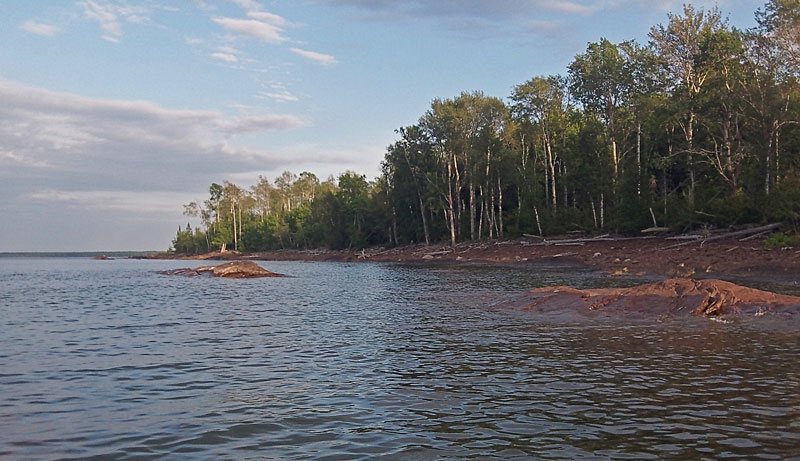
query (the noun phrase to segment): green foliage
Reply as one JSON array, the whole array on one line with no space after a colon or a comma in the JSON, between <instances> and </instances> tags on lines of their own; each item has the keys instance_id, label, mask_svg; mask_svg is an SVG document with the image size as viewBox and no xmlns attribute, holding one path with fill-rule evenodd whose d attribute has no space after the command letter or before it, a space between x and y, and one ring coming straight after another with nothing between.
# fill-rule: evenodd
<instances>
[{"instance_id":1,"label":"green foliage","mask_svg":"<svg viewBox=\"0 0 800 461\"><path fill-rule=\"evenodd\" d=\"M725 227L740 224L756 223L762 221L764 216L763 212L759 208L753 195L745 194L743 190L739 189L732 195L723 194L709 201L707 206L709 216L706 220L717 227Z\"/></svg>"},{"instance_id":2,"label":"green foliage","mask_svg":"<svg viewBox=\"0 0 800 461\"><path fill-rule=\"evenodd\" d=\"M758 14L759 28L745 32L730 27L717 9L706 10L688 5L651 30L649 44L601 40L590 44L568 67L567 75L536 76L515 87L507 102L478 91L464 92L453 98L436 98L415 124L398 129L397 141L387 148L381 167L382 175L374 181L352 171L322 181L313 174L284 172L271 182L262 176L248 191L228 182L210 184L208 200L186 204L184 213L201 221L196 227L179 228L171 246L178 253L195 253L223 247L255 251L288 248L358 249L370 245L390 245L417 242L450 242L518 236L524 233L554 235L571 231L636 233L655 224L680 232L695 228L781 221L797 227L800 216L800 40L796 32L800 19L800 3L796 0L769 0Z\"/></svg>"},{"instance_id":3,"label":"green foliage","mask_svg":"<svg viewBox=\"0 0 800 461\"><path fill-rule=\"evenodd\" d=\"M788 178L781 182L779 186L766 198L762 199L763 205L760 209L764 211L765 220L772 222L783 222L792 223L796 229L800 223L800 177Z\"/></svg>"},{"instance_id":4,"label":"green foliage","mask_svg":"<svg viewBox=\"0 0 800 461\"><path fill-rule=\"evenodd\" d=\"M171 250L177 253L184 254L196 254L206 252L209 250L206 239L206 234L198 228L192 230L191 226L188 222L185 229L183 229L179 226L176 236L172 241Z\"/></svg>"},{"instance_id":5,"label":"green foliage","mask_svg":"<svg viewBox=\"0 0 800 461\"><path fill-rule=\"evenodd\" d=\"M766 248L770 249L794 247L800 245L800 235L787 235L782 232L777 232L769 235L764 243Z\"/></svg>"}]
</instances>

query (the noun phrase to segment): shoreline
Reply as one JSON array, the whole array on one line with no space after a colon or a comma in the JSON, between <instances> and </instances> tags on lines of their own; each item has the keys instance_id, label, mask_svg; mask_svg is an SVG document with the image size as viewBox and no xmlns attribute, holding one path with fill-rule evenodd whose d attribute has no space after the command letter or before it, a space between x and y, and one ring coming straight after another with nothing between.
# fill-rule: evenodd
<instances>
[{"instance_id":1,"label":"shoreline","mask_svg":"<svg viewBox=\"0 0 800 461\"><path fill-rule=\"evenodd\" d=\"M148 259L209 260L300 261L434 263L460 264L519 265L556 262L573 263L593 268L611 277L626 276L643 276L739 278L755 278L784 283L800 284L800 248L768 249L764 246L763 239L755 240L722 237L710 242L699 240L677 244L676 240L663 237L639 237L631 238L603 236L599 238L546 240L537 238L468 242L464 242L452 247L440 244L429 245L419 244L406 245L393 248L375 247L356 250L278 250L265 252L241 253L230 251L188 256L160 253L139 258Z\"/></svg>"}]
</instances>

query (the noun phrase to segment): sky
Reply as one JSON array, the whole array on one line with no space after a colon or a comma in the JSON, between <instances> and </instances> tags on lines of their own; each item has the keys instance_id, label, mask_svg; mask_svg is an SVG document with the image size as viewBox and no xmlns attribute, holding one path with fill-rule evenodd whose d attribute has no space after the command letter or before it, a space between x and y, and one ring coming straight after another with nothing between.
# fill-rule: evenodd
<instances>
[{"instance_id":1,"label":"sky","mask_svg":"<svg viewBox=\"0 0 800 461\"><path fill-rule=\"evenodd\" d=\"M208 185L230 181L247 188L262 175L272 180L284 171L313 173L323 180L351 169L372 179L380 174L380 162L397 129L417 122L435 98L452 98L467 90L504 98L518 85L537 75L565 74L568 63L590 43L605 37L613 42L634 39L645 44L651 26L668 22L668 13L680 10L682 1L659 0L0 0L0 252L60 251L166 250L178 227L190 220L182 215L184 203L208 198ZM763 0L691 1L697 7L719 7L731 24L743 29L755 26L754 12L765 4Z\"/></svg>"}]
</instances>

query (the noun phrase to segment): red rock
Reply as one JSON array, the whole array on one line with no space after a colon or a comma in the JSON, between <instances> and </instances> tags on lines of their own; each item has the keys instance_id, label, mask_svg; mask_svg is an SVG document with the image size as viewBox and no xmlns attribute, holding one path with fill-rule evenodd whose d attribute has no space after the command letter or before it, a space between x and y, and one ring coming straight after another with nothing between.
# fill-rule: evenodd
<instances>
[{"instance_id":1,"label":"red rock","mask_svg":"<svg viewBox=\"0 0 800 461\"><path fill-rule=\"evenodd\" d=\"M251 261L235 261L220 265L214 266L211 270L214 277L237 278L277 277L284 277L280 274L274 273L263 268L256 263Z\"/></svg>"},{"instance_id":2,"label":"red rock","mask_svg":"<svg viewBox=\"0 0 800 461\"><path fill-rule=\"evenodd\" d=\"M560 286L534 289L504 304L545 315L559 316L566 314L577 314L587 316L612 316L652 318L667 316L759 316L781 312L800 314L800 297L778 294L750 288L719 280L697 280L685 278L678 278L630 288L613 288L580 290L564 286Z\"/></svg>"},{"instance_id":3,"label":"red rock","mask_svg":"<svg viewBox=\"0 0 800 461\"><path fill-rule=\"evenodd\" d=\"M202 266L195 268L183 268L158 272L161 274L189 276L211 275L215 277L232 278L248 278L271 277L284 277L284 275L268 271L252 261L236 261L214 266Z\"/></svg>"}]
</instances>

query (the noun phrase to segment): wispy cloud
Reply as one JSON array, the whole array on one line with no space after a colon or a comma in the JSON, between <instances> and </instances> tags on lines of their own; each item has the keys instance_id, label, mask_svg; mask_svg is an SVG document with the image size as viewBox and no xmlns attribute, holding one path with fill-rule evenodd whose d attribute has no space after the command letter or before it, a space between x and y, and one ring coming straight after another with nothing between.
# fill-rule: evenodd
<instances>
[{"instance_id":1,"label":"wispy cloud","mask_svg":"<svg viewBox=\"0 0 800 461\"><path fill-rule=\"evenodd\" d=\"M120 18L130 23L141 24L150 22L150 17L151 9L143 6L132 6L125 3L116 3L105 1L83 0L75 4L83 10L84 17L90 20L95 21L99 24L104 33L103 39L114 42L119 42L123 34Z\"/></svg>"},{"instance_id":2,"label":"wispy cloud","mask_svg":"<svg viewBox=\"0 0 800 461\"><path fill-rule=\"evenodd\" d=\"M287 40L283 35L283 30L275 25L252 19L238 19L232 18L221 17L213 19L213 21L230 31L269 43L281 43Z\"/></svg>"},{"instance_id":3,"label":"wispy cloud","mask_svg":"<svg viewBox=\"0 0 800 461\"><path fill-rule=\"evenodd\" d=\"M239 61L238 57L236 55L228 53L216 52L215 53L211 53L210 56L216 59L230 63L235 63Z\"/></svg>"},{"instance_id":4,"label":"wispy cloud","mask_svg":"<svg viewBox=\"0 0 800 461\"><path fill-rule=\"evenodd\" d=\"M118 42L122 34L121 25L116 14L111 6L106 4L99 4L93 1L90 0L81 2L77 5L83 8L84 16L89 19L98 22L105 33L102 38L111 41Z\"/></svg>"},{"instance_id":5,"label":"wispy cloud","mask_svg":"<svg viewBox=\"0 0 800 461\"><path fill-rule=\"evenodd\" d=\"M251 11L247 13L248 19L244 19L225 17L219 17L213 18L213 21L229 31L268 43L276 44L285 42L289 39L284 36L284 29L288 22L280 16L262 11Z\"/></svg>"},{"instance_id":6,"label":"wispy cloud","mask_svg":"<svg viewBox=\"0 0 800 461\"><path fill-rule=\"evenodd\" d=\"M262 8L258 2L254 0L226 0L229 2L235 4L248 11L260 11Z\"/></svg>"},{"instance_id":7,"label":"wispy cloud","mask_svg":"<svg viewBox=\"0 0 800 461\"><path fill-rule=\"evenodd\" d=\"M273 100L277 102L295 102L299 100L297 96L286 90L275 90L277 91L265 92L261 92L257 93L255 97L261 99L269 99Z\"/></svg>"},{"instance_id":8,"label":"wispy cloud","mask_svg":"<svg viewBox=\"0 0 800 461\"><path fill-rule=\"evenodd\" d=\"M61 31L61 29L55 26L35 21L36 20L28 20L23 23L20 27L22 29L33 34L46 37L51 37L55 35Z\"/></svg>"},{"instance_id":9,"label":"wispy cloud","mask_svg":"<svg viewBox=\"0 0 800 461\"><path fill-rule=\"evenodd\" d=\"M291 51L298 55L322 65L332 65L338 63L334 56L329 55L312 51L305 50L298 48L291 48Z\"/></svg>"}]
</instances>

